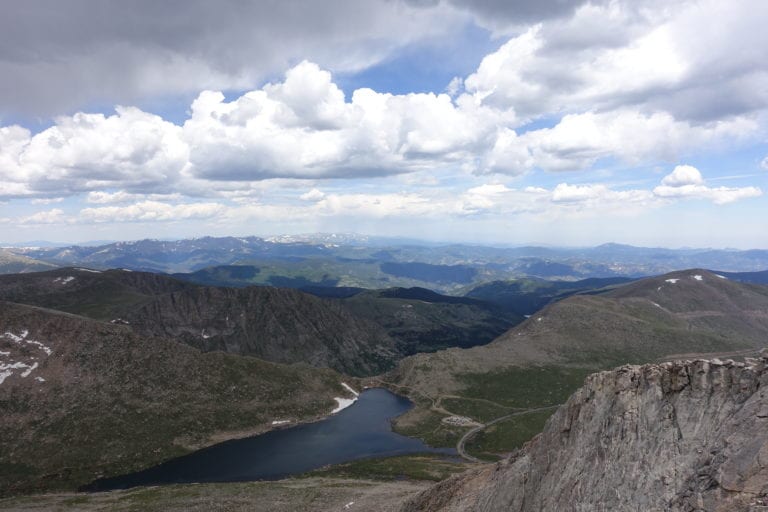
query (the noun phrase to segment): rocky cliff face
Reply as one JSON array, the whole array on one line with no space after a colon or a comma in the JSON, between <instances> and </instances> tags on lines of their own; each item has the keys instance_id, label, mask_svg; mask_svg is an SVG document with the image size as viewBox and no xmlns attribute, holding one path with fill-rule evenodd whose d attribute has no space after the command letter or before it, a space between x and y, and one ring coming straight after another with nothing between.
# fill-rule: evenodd
<instances>
[{"instance_id":1,"label":"rocky cliff face","mask_svg":"<svg viewBox=\"0 0 768 512\"><path fill-rule=\"evenodd\" d=\"M550 418L543 432L507 460L445 480L408 503L402 511L568 511L747 511L768 510L768 452L768 353L759 359L746 359L746 363L698 360L625 367L588 376L584 385Z\"/></svg>"},{"instance_id":2,"label":"rocky cliff face","mask_svg":"<svg viewBox=\"0 0 768 512\"><path fill-rule=\"evenodd\" d=\"M126 315L125 319L133 329L141 334L174 338L205 351L217 350L244 355L248 355L279 363L305 362L317 367L330 367L343 372L356 375L376 373L388 368L396 357L395 342L379 326L351 314L339 302L324 300L295 290L266 287L230 288L201 287L158 296L149 303Z\"/></svg>"}]
</instances>

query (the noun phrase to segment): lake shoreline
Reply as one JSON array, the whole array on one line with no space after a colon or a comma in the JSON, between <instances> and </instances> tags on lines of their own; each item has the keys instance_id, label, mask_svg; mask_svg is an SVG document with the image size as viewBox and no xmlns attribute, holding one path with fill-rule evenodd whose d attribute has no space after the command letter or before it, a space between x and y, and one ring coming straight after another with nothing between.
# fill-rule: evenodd
<instances>
[{"instance_id":1,"label":"lake shoreline","mask_svg":"<svg viewBox=\"0 0 768 512\"><path fill-rule=\"evenodd\" d=\"M417 453L432 453L453 454L452 449L430 447L418 439L401 435L392 430L392 420L415 406L409 399L384 388L367 388L360 393L357 401L337 413L322 416L313 421L274 425L255 435L228 439L136 472L95 480L79 488L79 492L98 492L143 486L191 483L274 481L297 476L321 467L367 458L376 458Z\"/></svg>"}]
</instances>

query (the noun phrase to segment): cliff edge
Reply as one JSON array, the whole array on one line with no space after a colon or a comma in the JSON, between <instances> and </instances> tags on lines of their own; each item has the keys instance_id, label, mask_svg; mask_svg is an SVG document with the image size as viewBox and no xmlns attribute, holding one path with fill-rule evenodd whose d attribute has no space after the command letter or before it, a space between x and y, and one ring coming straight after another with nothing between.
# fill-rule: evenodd
<instances>
[{"instance_id":1,"label":"cliff edge","mask_svg":"<svg viewBox=\"0 0 768 512\"><path fill-rule=\"evenodd\" d=\"M619 368L590 375L585 382L550 419L542 432L507 460L452 477L423 492L403 506L403 512L430 511L471 511L475 512L567 510L578 511L768 511L768 350L763 350L761 358L747 358L744 363L714 360L679 361Z\"/></svg>"}]
</instances>

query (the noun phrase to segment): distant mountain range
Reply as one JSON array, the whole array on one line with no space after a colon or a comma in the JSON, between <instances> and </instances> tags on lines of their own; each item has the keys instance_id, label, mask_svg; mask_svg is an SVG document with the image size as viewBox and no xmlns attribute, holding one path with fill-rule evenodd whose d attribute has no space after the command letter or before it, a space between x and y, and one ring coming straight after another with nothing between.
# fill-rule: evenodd
<instances>
[{"instance_id":1,"label":"distant mountain range","mask_svg":"<svg viewBox=\"0 0 768 512\"><path fill-rule=\"evenodd\" d=\"M208 237L175 241L145 240L90 246L11 248L3 251L18 261L0 261L0 273L39 269L49 266L82 266L101 269L116 268L172 273L181 279L207 284L232 286L267 285L298 288L315 286L354 287L373 289L392 287L424 287L444 293L458 294L470 287L485 283L527 277L551 280L575 281L591 278L643 277L688 268L706 268L732 272L758 272L768 270L768 250L672 249L635 247L617 244L607 244L590 248L510 247L504 248L469 245L439 245L348 235L322 234L263 238L253 237ZM24 258L27 267L19 266L19 258Z\"/></svg>"},{"instance_id":2,"label":"distant mountain range","mask_svg":"<svg viewBox=\"0 0 768 512\"><path fill-rule=\"evenodd\" d=\"M14 273L33 272L55 268L59 265L48 263L31 258L22 254L18 254L6 249L0 249L0 273Z\"/></svg>"}]
</instances>

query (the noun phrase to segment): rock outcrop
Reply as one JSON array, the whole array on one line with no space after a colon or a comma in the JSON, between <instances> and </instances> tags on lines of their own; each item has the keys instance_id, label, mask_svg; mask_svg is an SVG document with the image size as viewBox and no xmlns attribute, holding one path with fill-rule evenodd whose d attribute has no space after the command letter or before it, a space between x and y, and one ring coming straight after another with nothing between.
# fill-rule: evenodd
<instances>
[{"instance_id":1,"label":"rock outcrop","mask_svg":"<svg viewBox=\"0 0 768 512\"><path fill-rule=\"evenodd\" d=\"M428 511L685 511L768 511L768 353L763 350L763 357L742 363L716 360L679 361L639 366L628 366L593 374L547 422L545 430L507 460L445 480L404 505L403 512Z\"/></svg>"},{"instance_id":2,"label":"rock outcrop","mask_svg":"<svg viewBox=\"0 0 768 512\"><path fill-rule=\"evenodd\" d=\"M141 335L170 337L205 351L215 350L256 357L274 362L288 364L303 362L319 367L328 367L353 375L371 375L389 368L397 357L395 342L378 325L352 315L341 303L321 299L295 290L266 287L230 288L200 287L155 297L151 302L125 316L131 327Z\"/></svg>"}]
</instances>

